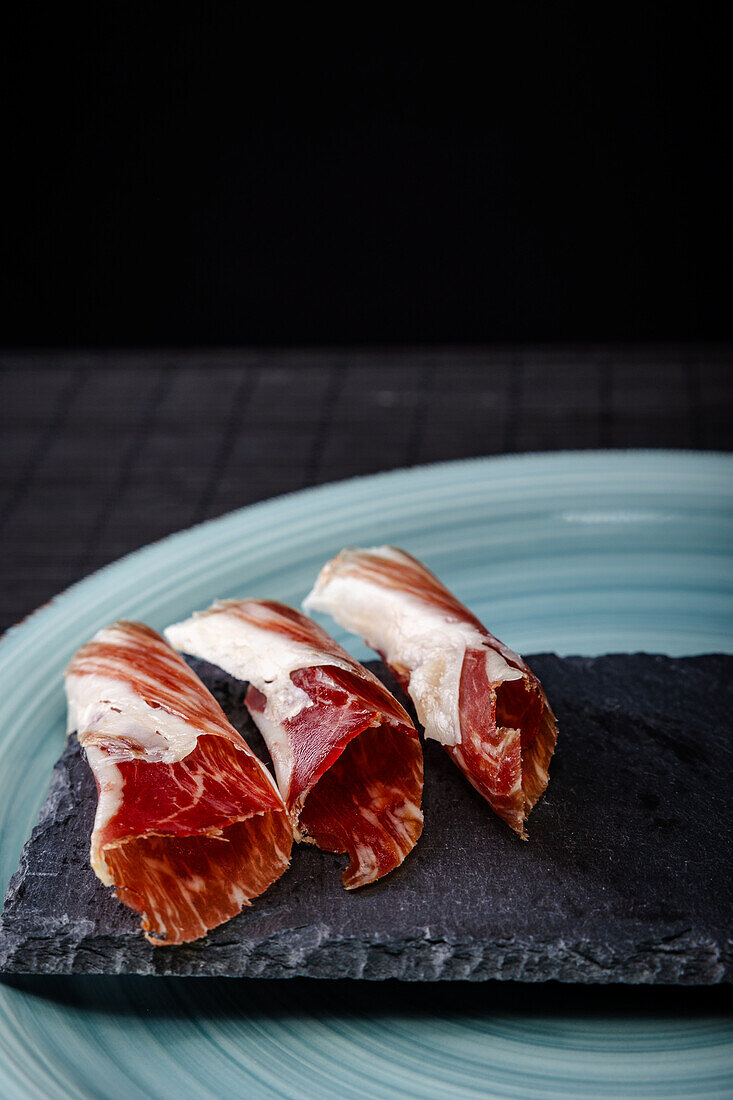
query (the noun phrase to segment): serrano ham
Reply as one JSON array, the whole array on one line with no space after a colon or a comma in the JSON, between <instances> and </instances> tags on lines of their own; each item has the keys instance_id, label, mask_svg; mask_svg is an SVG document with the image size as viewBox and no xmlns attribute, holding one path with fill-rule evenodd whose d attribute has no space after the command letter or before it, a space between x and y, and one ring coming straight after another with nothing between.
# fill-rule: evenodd
<instances>
[{"instance_id":1,"label":"serrano ham","mask_svg":"<svg viewBox=\"0 0 733 1100\"><path fill-rule=\"evenodd\" d=\"M400 549L384 546L368 550L346 549L324 567L303 607L329 613L342 626L362 636L383 657L412 698L426 736L441 742L453 760L495 811L525 840L527 816L547 786L549 765L557 737L556 722L540 683L521 658L495 638L463 604L421 563Z\"/></svg>"},{"instance_id":2,"label":"serrano ham","mask_svg":"<svg viewBox=\"0 0 733 1100\"><path fill-rule=\"evenodd\" d=\"M97 783L98 803L91 841L91 865L103 884L114 887L118 899L141 915L146 938L154 945L181 944L198 938L233 916L275 881L289 865L293 828L272 777L228 721L215 700L181 658L158 634L142 624L121 621L98 632L73 658L65 674L70 732L76 730Z\"/></svg>"},{"instance_id":3,"label":"serrano ham","mask_svg":"<svg viewBox=\"0 0 733 1100\"><path fill-rule=\"evenodd\" d=\"M328 851L349 854L350 862L342 878L349 890L377 880L399 865L414 846L422 830L422 752L417 732L407 713L383 685L309 618L277 602L248 599L216 602L211 608L167 629L166 636L180 651L209 661L240 680L250 682L245 702L271 753L278 784L299 838Z\"/></svg>"}]
</instances>

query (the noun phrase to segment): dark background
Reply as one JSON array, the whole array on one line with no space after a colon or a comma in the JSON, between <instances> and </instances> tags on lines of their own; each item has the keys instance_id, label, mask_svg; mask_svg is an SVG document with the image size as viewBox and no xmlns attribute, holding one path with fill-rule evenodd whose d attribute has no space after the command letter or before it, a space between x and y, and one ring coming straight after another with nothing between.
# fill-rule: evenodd
<instances>
[{"instance_id":1,"label":"dark background","mask_svg":"<svg viewBox=\"0 0 733 1100\"><path fill-rule=\"evenodd\" d=\"M731 176L727 40L709 14L672 15L670 5L580 7L519 3L500 16L487 6L485 26L458 16L433 27L394 10L333 12L324 27L281 7L268 27L252 18L249 5L221 3L209 6L105 4L85 13L25 4L6 17L2 48L5 178L11 190L4 207L3 330L5 346L310 345L492 343L498 341L721 340L730 337Z\"/></svg>"},{"instance_id":2,"label":"dark background","mask_svg":"<svg viewBox=\"0 0 733 1100\"><path fill-rule=\"evenodd\" d=\"M285 7L272 11L269 27L242 5L105 4L84 10L16 4L0 34L5 199L2 222L0 396L0 630L97 567L169 533L266 497L349 476L428 462L524 451L618 447L730 448L733 399L730 311L731 199L728 42L711 18L672 16L669 6L572 7L522 3L482 9L484 25L441 11L439 24L391 9L330 13L322 25Z\"/></svg>"}]
</instances>

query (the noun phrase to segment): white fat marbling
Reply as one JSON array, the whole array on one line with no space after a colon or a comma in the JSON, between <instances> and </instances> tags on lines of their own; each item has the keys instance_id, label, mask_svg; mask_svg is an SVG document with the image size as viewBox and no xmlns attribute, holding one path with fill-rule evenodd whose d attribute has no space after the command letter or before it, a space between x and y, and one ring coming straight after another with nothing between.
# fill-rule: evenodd
<instances>
[{"instance_id":1,"label":"white fat marbling","mask_svg":"<svg viewBox=\"0 0 733 1100\"><path fill-rule=\"evenodd\" d=\"M90 861L93 871L105 886L113 886L114 882L106 863L100 844L101 832L121 807L124 782L121 771L113 759L97 746L90 743L86 749L88 761L94 775L98 788L98 799L90 848Z\"/></svg>"},{"instance_id":2,"label":"white fat marbling","mask_svg":"<svg viewBox=\"0 0 733 1100\"><path fill-rule=\"evenodd\" d=\"M107 746L107 755L116 760L139 759L142 754L150 763L175 763L185 758L196 746L198 732L189 722L161 707L154 708L148 705L128 681L91 673L67 675L65 683L68 705L67 732L75 731L83 746L94 736L103 738Z\"/></svg>"},{"instance_id":3,"label":"white fat marbling","mask_svg":"<svg viewBox=\"0 0 733 1100\"><path fill-rule=\"evenodd\" d=\"M94 871L105 885L112 885L112 880L99 845L99 836L119 809L122 801L123 779L118 764L123 761L142 758L151 763L175 763L185 758L196 747L197 731L183 719L161 708L151 708L127 681L90 673L67 675L65 682L68 705L67 729L69 733L76 731L79 740L85 750L99 789L91 846L90 859ZM99 741L104 741L104 750L99 745Z\"/></svg>"},{"instance_id":4,"label":"white fat marbling","mask_svg":"<svg viewBox=\"0 0 733 1100\"><path fill-rule=\"evenodd\" d=\"M485 648L488 678L494 684L522 678L523 673L509 664L499 652L486 646L486 636L471 623L450 618L437 606L412 594L379 584L350 571L353 561L348 550L323 567L312 591L303 603L304 609L329 613L341 626L363 637L367 644L381 653L388 664L410 674L409 692L427 736L449 746L460 744L459 691L462 666L466 650ZM397 549L385 545L365 552L398 562L405 560Z\"/></svg>"},{"instance_id":5,"label":"white fat marbling","mask_svg":"<svg viewBox=\"0 0 733 1100\"><path fill-rule=\"evenodd\" d=\"M214 605L212 610L197 613L187 620L170 626L164 631L168 641L179 651L208 661L240 680L249 682L265 696L267 701L264 712L250 712L267 745L272 758L281 794L288 800L292 770L292 750L282 724L312 705L308 695L292 682L291 673L299 669L327 665L348 669L352 667L347 661L280 633L256 626L234 613L230 614Z\"/></svg>"}]
</instances>

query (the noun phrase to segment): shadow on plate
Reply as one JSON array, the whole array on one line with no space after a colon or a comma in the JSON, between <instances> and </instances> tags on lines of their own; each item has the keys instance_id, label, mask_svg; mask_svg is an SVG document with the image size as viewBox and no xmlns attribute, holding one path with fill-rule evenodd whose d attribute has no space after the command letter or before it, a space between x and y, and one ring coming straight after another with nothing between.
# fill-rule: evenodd
<instances>
[{"instance_id":1,"label":"shadow on plate","mask_svg":"<svg viewBox=\"0 0 733 1100\"><path fill-rule=\"evenodd\" d=\"M389 1015L464 1018L499 1015L561 1017L689 1018L731 1015L733 1003L730 986L577 986L554 982L538 984L493 982L407 983L400 982L322 981L311 979L270 980L211 978L153 978L142 976L27 976L4 976L0 982L30 996L79 1009L118 1016L240 1018L274 1015L355 1018Z\"/></svg>"}]
</instances>

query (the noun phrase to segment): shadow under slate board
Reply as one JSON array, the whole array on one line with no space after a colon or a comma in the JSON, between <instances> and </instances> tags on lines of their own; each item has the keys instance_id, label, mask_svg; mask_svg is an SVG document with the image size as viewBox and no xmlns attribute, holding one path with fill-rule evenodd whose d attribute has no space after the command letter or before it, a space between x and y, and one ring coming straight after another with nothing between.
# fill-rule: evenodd
<instances>
[{"instance_id":1,"label":"shadow under slate board","mask_svg":"<svg viewBox=\"0 0 733 1100\"><path fill-rule=\"evenodd\" d=\"M530 817L530 842L522 843L486 806L435 742L425 744L424 834L404 864L381 882L349 894L339 880L345 859L302 845L294 849L291 869L248 909L195 944L154 949L139 932L139 918L99 883L88 864L88 846L96 802L94 780L74 737L55 767L48 798L8 889L0 932L0 971L20 973L128 973L186 975L441 980L445 979L706 984L730 981L733 974L733 881L725 849L731 826L733 657L715 655L680 659L638 654L587 658L529 657L558 716L560 735L548 792ZM231 719L261 756L264 747L243 706L244 687L208 664L191 660ZM398 690L383 665L371 665L393 690Z\"/></svg>"}]
</instances>

